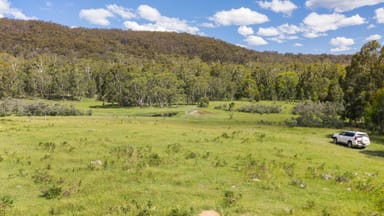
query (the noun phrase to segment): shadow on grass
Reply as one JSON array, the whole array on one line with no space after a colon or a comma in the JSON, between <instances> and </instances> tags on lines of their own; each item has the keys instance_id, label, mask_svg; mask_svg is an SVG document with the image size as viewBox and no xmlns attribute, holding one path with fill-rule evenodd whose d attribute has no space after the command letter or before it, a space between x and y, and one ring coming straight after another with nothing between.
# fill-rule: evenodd
<instances>
[{"instance_id":1,"label":"shadow on grass","mask_svg":"<svg viewBox=\"0 0 384 216\"><path fill-rule=\"evenodd\" d=\"M361 151L360 152L360 153L365 154L369 156L380 157L384 157L384 151L380 150L363 150Z\"/></svg>"},{"instance_id":2,"label":"shadow on grass","mask_svg":"<svg viewBox=\"0 0 384 216\"><path fill-rule=\"evenodd\" d=\"M100 105L90 106L90 108L99 108L103 109L118 108L126 108L128 107L121 106L117 104L106 104L104 105Z\"/></svg>"},{"instance_id":3,"label":"shadow on grass","mask_svg":"<svg viewBox=\"0 0 384 216\"><path fill-rule=\"evenodd\" d=\"M375 144L383 145L384 143L384 136L376 135L377 134L369 136L371 137L371 140L373 140Z\"/></svg>"}]
</instances>

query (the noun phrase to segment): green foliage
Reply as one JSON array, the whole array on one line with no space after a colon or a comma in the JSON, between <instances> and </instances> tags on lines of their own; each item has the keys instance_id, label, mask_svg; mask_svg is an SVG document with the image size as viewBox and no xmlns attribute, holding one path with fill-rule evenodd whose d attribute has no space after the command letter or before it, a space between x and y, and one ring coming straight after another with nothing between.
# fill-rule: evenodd
<instances>
[{"instance_id":1,"label":"green foliage","mask_svg":"<svg viewBox=\"0 0 384 216\"><path fill-rule=\"evenodd\" d=\"M238 205L239 200L243 197L242 196L240 193L236 193L228 190L229 191L224 191L224 193L223 204L222 204L224 208L228 208L233 207L237 205Z\"/></svg>"},{"instance_id":2,"label":"green foliage","mask_svg":"<svg viewBox=\"0 0 384 216\"><path fill-rule=\"evenodd\" d=\"M376 123L378 122L372 122L372 114L377 111L371 109L377 109L376 105L379 101L371 101L371 100L379 89L383 88L384 80L384 67L382 62L384 46L380 48L380 44L376 41L370 41L363 45L360 51L353 56L350 64L345 71L347 71L343 88L345 94L344 98L346 111L344 116L352 122L360 122L363 120L367 121L368 123L372 123L374 128L380 129L382 127ZM369 112L365 115L367 119L363 119L366 110ZM373 100L379 99L377 98Z\"/></svg>"},{"instance_id":3,"label":"green foliage","mask_svg":"<svg viewBox=\"0 0 384 216\"><path fill-rule=\"evenodd\" d=\"M83 111L76 109L75 105L69 105L71 106L56 104L52 105L41 102L29 102L21 100L9 99L5 99L7 100L0 101L0 116L18 115L19 116L68 116L87 115L91 115L92 111L83 112Z\"/></svg>"},{"instance_id":4,"label":"green foliage","mask_svg":"<svg viewBox=\"0 0 384 216\"><path fill-rule=\"evenodd\" d=\"M257 100L286 100L307 99L323 101L340 101L343 96L340 84L344 77L343 69L349 58L348 56L283 55L265 52L260 53L212 39L185 34L141 32L76 28L71 29L51 23L35 21L21 21L1 19L0 24L0 48L0 98L10 97L14 98L35 97L48 99L79 100L85 97L97 97L100 101L113 103L123 106L152 106L167 107L173 104L195 104L206 105L199 100L206 97L212 100L233 100L238 99ZM18 36L28 34L29 41ZM23 34L19 34L19 29L23 29ZM50 35L55 35L54 41ZM318 63L320 58L322 63Z\"/></svg>"},{"instance_id":5,"label":"green foliage","mask_svg":"<svg viewBox=\"0 0 384 216\"><path fill-rule=\"evenodd\" d=\"M178 208L174 208L169 212L170 213L166 215L169 216L191 216L196 215L193 212L193 208L187 209Z\"/></svg>"},{"instance_id":6,"label":"green foliage","mask_svg":"<svg viewBox=\"0 0 384 216\"><path fill-rule=\"evenodd\" d=\"M209 114L201 118L188 115L189 105L171 109L181 113L172 118L138 117L138 113L163 113L165 108L93 108L94 116L62 117L53 116L37 117L10 116L0 119L1 148L0 178L5 179L0 186L0 191L11 196L14 206L5 208L0 215L60 214L65 215L196 215L205 210L214 210L226 215L257 215L261 213L268 215L292 214L301 215L321 215L324 208L330 215L341 215L351 212L367 212L373 215L380 215L383 193L381 174L383 170L381 153L383 149L382 141L372 135L372 145L366 150L354 150L331 144L329 134L334 133L334 129L320 128L287 128L280 123L291 116L290 111L293 102L263 102L259 104L281 105L282 112L268 115L256 115L248 113L236 113L236 121L228 121L228 113L208 107ZM77 107L101 107L101 102L95 101L75 102ZM260 124L260 120L267 121L272 117L276 120L272 125ZM236 100L238 106L253 103ZM337 198L339 207L334 209ZM215 105L223 102L210 102Z\"/></svg>"},{"instance_id":7,"label":"green foliage","mask_svg":"<svg viewBox=\"0 0 384 216\"><path fill-rule=\"evenodd\" d=\"M14 207L14 200L8 195L3 195L2 197L1 195L0 202L0 215L8 215L7 213L10 209Z\"/></svg>"},{"instance_id":8,"label":"green foliage","mask_svg":"<svg viewBox=\"0 0 384 216\"><path fill-rule=\"evenodd\" d=\"M0 204L0 209L4 209L8 207L13 207L14 205L14 200L8 195L3 195L0 200L1 201Z\"/></svg>"},{"instance_id":9,"label":"green foliage","mask_svg":"<svg viewBox=\"0 0 384 216\"><path fill-rule=\"evenodd\" d=\"M209 98L207 97L204 97L200 98L200 99L198 103L198 107L204 108L202 107L208 107L209 105Z\"/></svg>"},{"instance_id":10,"label":"green foliage","mask_svg":"<svg viewBox=\"0 0 384 216\"><path fill-rule=\"evenodd\" d=\"M62 188L59 186L57 186L53 185L46 189L41 191L40 197L41 197L45 198L49 200L51 199L60 198L62 194Z\"/></svg>"},{"instance_id":11,"label":"green foliage","mask_svg":"<svg viewBox=\"0 0 384 216\"><path fill-rule=\"evenodd\" d=\"M283 109L279 106L272 106L259 104L255 104L253 105L249 105L243 106L238 108L237 111L242 112L250 113L265 114L276 113L280 113L282 110Z\"/></svg>"},{"instance_id":12,"label":"green foliage","mask_svg":"<svg viewBox=\"0 0 384 216\"><path fill-rule=\"evenodd\" d=\"M297 73L295 72L289 71L287 72L283 72L279 74L278 74L276 82L276 90L277 96L279 100L292 100L296 98L297 92L296 92L298 81L299 83L299 77Z\"/></svg>"},{"instance_id":13,"label":"green foliage","mask_svg":"<svg viewBox=\"0 0 384 216\"><path fill-rule=\"evenodd\" d=\"M384 88L381 88L376 91L373 95L371 101L371 103L366 106L365 109L365 119L367 122L368 127L369 127L373 130L379 131L380 133L384 133Z\"/></svg>"},{"instance_id":14,"label":"green foliage","mask_svg":"<svg viewBox=\"0 0 384 216\"><path fill-rule=\"evenodd\" d=\"M292 126L317 127L332 127L339 128L343 126L343 122L340 118L340 114L345 110L342 104L338 103L324 102L326 103L308 101L300 103L293 108L293 114L300 116L293 119L290 119L285 122L288 126Z\"/></svg>"}]
</instances>

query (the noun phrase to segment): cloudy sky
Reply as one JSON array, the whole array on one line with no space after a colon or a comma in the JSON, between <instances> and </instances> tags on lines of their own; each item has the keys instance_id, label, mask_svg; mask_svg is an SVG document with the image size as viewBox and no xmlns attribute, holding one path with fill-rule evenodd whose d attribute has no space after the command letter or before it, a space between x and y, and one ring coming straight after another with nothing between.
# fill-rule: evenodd
<instances>
[{"instance_id":1,"label":"cloudy sky","mask_svg":"<svg viewBox=\"0 0 384 216\"><path fill-rule=\"evenodd\" d=\"M128 30L183 32L216 38L237 45L260 51L274 51L282 53L308 53L317 54L321 53L342 54L348 54L357 52L363 44L370 40L377 40L383 44L384 28L384 0L32 0L0 0L0 17L19 19L34 19L53 22L72 27L103 28L116 28Z\"/></svg>"}]
</instances>

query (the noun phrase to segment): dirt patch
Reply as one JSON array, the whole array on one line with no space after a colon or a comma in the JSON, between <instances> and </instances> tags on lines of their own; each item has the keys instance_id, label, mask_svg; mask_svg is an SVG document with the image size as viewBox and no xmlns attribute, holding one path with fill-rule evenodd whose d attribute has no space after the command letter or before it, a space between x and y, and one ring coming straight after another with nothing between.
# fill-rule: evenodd
<instances>
[{"instance_id":1,"label":"dirt patch","mask_svg":"<svg viewBox=\"0 0 384 216\"><path fill-rule=\"evenodd\" d=\"M188 110L186 114L188 115L195 116L199 116L212 114L211 112L202 110L190 110L189 112Z\"/></svg>"},{"instance_id":2,"label":"dirt patch","mask_svg":"<svg viewBox=\"0 0 384 216\"><path fill-rule=\"evenodd\" d=\"M209 210L201 212L198 216L219 216L221 215L217 212L213 210Z\"/></svg>"}]
</instances>

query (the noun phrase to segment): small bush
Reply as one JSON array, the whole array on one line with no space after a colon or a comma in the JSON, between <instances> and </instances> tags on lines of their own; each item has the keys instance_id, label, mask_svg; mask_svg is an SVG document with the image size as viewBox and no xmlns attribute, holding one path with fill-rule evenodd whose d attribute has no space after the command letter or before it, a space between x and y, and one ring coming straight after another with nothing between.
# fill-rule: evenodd
<instances>
[{"instance_id":1,"label":"small bush","mask_svg":"<svg viewBox=\"0 0 384 216\"><path fill-rule=\"evenodd\" d=\"M25 116L69 116L88 115L92 115L91 109L86 112L81 111L76 109L74 105L69 105L71 106L57 104L51 105L40 102L32 102L32 103L21 100L9 99L0 102L0 117L12 115Z\"/></svg>"},{"instance_id":2,"label":"small bush","mask_svg":"<svg viewBox=\"0 0 384 216\"><path fill-rule=\"evenodd\" d=\"M228 109L228 105L226 104L220 104L222 105L218 105L213 108L219 110L223 110L227 111Z\"/></svg>"},{"instance_id":3,"label":"small bush","mask_svg":"<svg viewBox=\"0 0 384 216\"><path fill-rule=\"evenodd\" d=\"M168 216L190 216L194 215L193 212L193 208L187 209L178 208L174 208L169 212Z\"/></svg>"},{"instance_id":4,"label":"small bush","mask_svg":"<svg viewBox=\"0 0 384 216\"><path fill-rule=\"evenodd\" d=\"M13 199L8 195L5 195L1 197L0 202L0 209L3 208L9 207L13 207L14 203Z\"/></svg>"},{"instance_id":5,"label":"small bush","mask_svg":"<svg viewBox=\"0 0 384 216\"><path fill-rule=\"evenodd\" d=\"M284 121L285 125L287 125L289 127L296 127L298 124L296 118L289 118L291 119L287 119Z\"/></svg>"},{"instance_id":6,"label":"small bush","mask_svg":"<svg viewBox=\"0 0 384 216\"><path fill-rule=\"evenodd\" d=\"M14 202L12 198L8 195L5 195L0 198L0 215L7 215L8 208L9 209L11 208L14 207Z\"/></svg>"},{"instance_id":7,"label":"small bush","mask_svg":"<svg viewBox=\"0 0 384 216\"><path fill-rule=\"evenodd\" d=\"M62 192L62 188L58 186L52 186L47 189L42 191L42 194L39 196L46 198L46 199L50 199L59 198L61 196Z\"/></svg>"},{"instance_id":8,"label":"small bush","mask_svg":"<svg viewBox=\"0 0 384 216\"><path fill-rule=\"evenodd\" d=\"M293 119L287 120L285 122L287 126L292 126L315 127L325 127L340 128L343 126L343 122L340 118L340 114L344 111L344 107L342 104L338 103L324 102L326 103L307 101L302 103L301 103L294 107L292 113L299 116Z\"/></svg>"},{"instance_id":9,"label":"small bush","mask_svg":"<svg viewBox=\"0 0 384 216\"><path fill-rule=\"evenodd\" d=\"M200 99L198 103L198 106L202 108L204 107L208 107L209 103L209 98L207 97L204 97L200 98Z\"/></svg>"},{"instance_id":10,"label":"small bush","mask_svg":"<svg viewBox=\"0 0 384 216\"><path fill-rule=\"evenodd\" d=\"M34 182L34 183L39 184L45 183L49 183L53 181L53 177L51 175L50 176L46 170L37 169L33 175L32 174L32 178Z\"/></svg>"},{"instance_id":11,"label":"small bush","mask_svg":"<svg viewBox=\"0 0 384 216\"><path fill-rule=\"evenodd\" d=\"M265 114L276 113L280 113L282 110L283 109L279 106L270 106L266 105L254 104L255 105L251 105L243 106L237 109L237 111L241 112L252 113Z\"/></svg>"},{"instance_id":12,"label":"small bush","mask_svg":"<svg viewBox=\"0 0 384 216\"><path fill-rule=\"evenodd\" d=\"M224 194L223 203L223 207L227 208L229 207L233 207L237 205L239 200L243 197L242 196L241 194L237 194L232 191L225 191Z\"/></svg>"}]
</instances>

